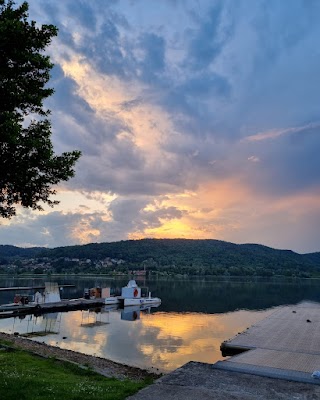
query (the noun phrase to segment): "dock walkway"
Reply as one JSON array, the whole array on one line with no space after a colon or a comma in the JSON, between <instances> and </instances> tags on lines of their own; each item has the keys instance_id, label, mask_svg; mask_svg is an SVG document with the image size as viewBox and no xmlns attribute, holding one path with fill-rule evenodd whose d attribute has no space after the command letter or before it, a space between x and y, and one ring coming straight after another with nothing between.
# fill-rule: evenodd
<instances>
[{"instance_id":1,"label":"dock walkway","mask_svg":"<svg viewBox=\"0 0 320 400\"><path fill-rule=\"evenodd\" d=\"M38 304L16 305L9 307L0 307L0 319L14 317L22 315L26 315L36 313L44 313L60 311L65 311L80 310L97 307L101 307L105 305L105 298L91 299L84 299L80 298L80 299L63 300L58 302L42 303Z\"/></svg>"},{"instance_id":2,"label":"dock walkway","mask_svg":"<svg viewBox=\"0 0 320 400\"><path fill-rule=\"evenodd\" d=\"M236 354L244 350L244 352L228 359L217 363L217 367L222 369L243 372L255 373L269 376L273 376L278 373L282 376L303 381L309 381L312 373L320 370L320 306L318 303L304 302L294 306L289 306L278 309L266 318L252 326L244 332L239 334L234 338L221 344L221 351L226 355Z\"/></svg>"},{"instance_id":3,"label":"dock walkway","mask_svg":"<svg viewBox=\"0 0 320 400\"><path fill-rule=\"evenodd\" d=\"M219 361L213 365L201 363L191 362L161 378L152 385L142 390L128 399L133 400L155 400L172 399L179 400L198 399L268 399L272 400L279 399L320 399L320 380L311 376L314 371L320 371L320 303L303 302L295 306L288 306L277 309L266 318L221 345L222 352L226 355L233 356L223 361Z\"/></svg>"}]
</instances>

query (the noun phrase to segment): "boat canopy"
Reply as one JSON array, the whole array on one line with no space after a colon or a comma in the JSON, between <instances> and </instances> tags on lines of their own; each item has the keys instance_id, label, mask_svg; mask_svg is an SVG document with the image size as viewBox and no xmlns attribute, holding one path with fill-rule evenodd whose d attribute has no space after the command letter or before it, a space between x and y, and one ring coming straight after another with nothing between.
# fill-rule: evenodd
<instances>
[{"instance_id":1,"label":"boat canopy","mask_svg":"<svg viewBox=\"0 0 320 400\"><path fill-rule=\"evenodd\" d=\"M127 285L128 288L137 288L138 286L135 280L130 280Z\"/></svg>"}]
</instances>

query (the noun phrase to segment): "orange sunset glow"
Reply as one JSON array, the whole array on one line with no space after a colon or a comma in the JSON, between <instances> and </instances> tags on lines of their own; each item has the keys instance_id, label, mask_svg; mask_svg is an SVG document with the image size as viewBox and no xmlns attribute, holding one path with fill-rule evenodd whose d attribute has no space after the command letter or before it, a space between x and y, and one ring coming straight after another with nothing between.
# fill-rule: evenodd
<instances>
[{"instance_id":1,"label":"orange sunset glow","mask_svg":"<svg viewBox=\"0 0 320 400\"><path fill-rule=\"evenodd\" d=\"M75 177L55 187L60 204L53 209L48 207L42 212L18 208L17 218L1 223L0 238L2 243L30 247L35 246L54 247L95 242L112 242L130 239L160 238L216 239L236 243L255 243L302 253L319 251L318 227L320 222L319 195L320 191L318 145L320 129L318 55L315 51L320 28L312 16L317 15L319 4L313 3L306 8L295 2L289 10L285 4L274 7L272 3L262 7L259 1L249 7L243 0L236 9L228 2L201 1L196 7L192 2L167 2L158 6L159 12L147 1L109 3L103 9L98 4L58 3L50 6L30 0L30 14L39 24L52 23L52 17L60 32L48 48L48 55L54 64L49 85L55 92L48 102L52 127L52 142L57 153L78 149L83 153L75 167Z\"/></svg>"}]
</instances>

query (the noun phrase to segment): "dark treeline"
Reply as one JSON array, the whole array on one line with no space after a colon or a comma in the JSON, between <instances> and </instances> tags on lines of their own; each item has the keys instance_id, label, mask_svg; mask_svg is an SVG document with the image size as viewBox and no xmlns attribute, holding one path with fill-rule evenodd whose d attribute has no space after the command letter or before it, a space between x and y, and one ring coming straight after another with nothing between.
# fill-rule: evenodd
<instances>
[{"instance_id":1,"label":"dark treeline","mask_svg":"<svg viewBox=\"0 0 320 400\"><path fill-rule=\"evenodd\" d=\"M256 244L236 244L215 240L161 239L143 239L141 240L132 240L108 243L95 243L84 245L61 247L52 249L38 248L23 249L12 246L0 246L0 259L5 260L16 257L32 258L36 257L52 259L54 263L64 262L65 258L89 259L93 262L108 258L123 260L122 264L116 268L120 271L125 272L135 268L144 268L149 271L167 274L198 275L267 276L279 275L307 277L311 275L318 275L320 271L320 253L299 254L289 250L279 250ZM88 272L94 272L93 267L88 265ZM70 272L72 272L72 264L70 264Z\"/></svg>"}]
</instances>

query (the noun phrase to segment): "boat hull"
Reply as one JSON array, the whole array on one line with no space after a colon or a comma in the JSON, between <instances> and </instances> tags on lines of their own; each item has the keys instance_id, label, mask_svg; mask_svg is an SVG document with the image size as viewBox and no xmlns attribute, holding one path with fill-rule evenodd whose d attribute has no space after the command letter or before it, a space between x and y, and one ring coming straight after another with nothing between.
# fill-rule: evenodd
<instances>
[{"instance_id":1,"label":"boat hull","mask_svg":"<svg viewBox=\"0 0 320 400\"><path fill-rule=\"evenodd\" d=\"M106 305L110 305L119 304L119 299L116 297L109 297L105 298L105 303Z\"/></svg>"},{"instance_id":2,"label":"boat hull","mask_svg":"<svg viewBox=\"0 0 320 400\"><path fill-rule=\"evenodd\" d=\"M131 306L140 305L144 306L153 305L160 305L161 303L161 299L159 298L125 298L124 301L124 306Z\"/></svg>"}]
</instances>

